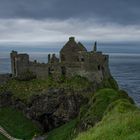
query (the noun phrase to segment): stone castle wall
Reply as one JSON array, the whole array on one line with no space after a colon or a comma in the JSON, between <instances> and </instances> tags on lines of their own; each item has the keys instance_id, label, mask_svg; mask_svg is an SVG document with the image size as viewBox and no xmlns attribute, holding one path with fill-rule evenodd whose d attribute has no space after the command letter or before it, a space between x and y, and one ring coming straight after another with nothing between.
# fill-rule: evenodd
<instances>
[{"instance_id":1,"label":"stone castle wall","mask_svg":"<svg viewBox=\"0 0 140 140\"><path fill-rule=\"evenodd\" d=\"M70 77L76 75L80 75L86 77L90 80L93 81L100 82L104 79L102 78L108 77L110 76L110 72L108 64L109 59L108 55L101 54L103 53L101 52L97 52L96 50L96 46L94 46L94 50L90 52L88 52L84 46L80 43L76 42L73 37L71 37L61 50L60 53L60 59L55 56L55 54L51 55L53 56L48 55L48 63L44 64L36 62L37 61L31 62L29 59L29 55L25 54L18 54L18 52L12 51L11 54L11 65L12 73L13 77L17 77L21 75L26 71L28 70L34 73L37 77L38 78L47 78L50 76L55 77L53 78L58 78L62 76Z\"/></svg>"}]
</instances>

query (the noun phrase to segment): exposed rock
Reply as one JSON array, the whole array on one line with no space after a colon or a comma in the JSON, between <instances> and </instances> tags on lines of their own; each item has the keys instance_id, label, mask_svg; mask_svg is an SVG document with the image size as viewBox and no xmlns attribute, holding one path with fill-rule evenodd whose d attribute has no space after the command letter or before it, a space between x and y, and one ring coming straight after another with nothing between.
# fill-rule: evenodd
<instances>
[{"instance_id":1,"label":"exposed rock","mask_svg":"<svg viewBox=\"0 0 140 140\"><path fill-rule=\"evenodd\" d=\"M32 120L39 122L44 130L47 131L51 130L69 121L77 116L79 112L80 108L83 104L87 103L88 99L80 94L76 93L73 91L67 91L63 89L51 89L47 92L45 93L40 95L36 95L31 98L30 102L26 104L24 103L19 99L15 99L11 93L10 92L4 93L0 95L0 107L9 106L11 106L18 109L23 111L27 117L31 119Z\"/></svg>"},{"instance_id":2,"label":"exposed rock","mask_svg":"<svg viewBox=\"0 0 140 140\"><path fill-rule=\"evenodd\" d=\"M69 93L62 90L58 90L56 93L56 89L50 93L50 91L47 93L43 95L39 96L34 96L31 102L28 107L28 109L26 113L29 116L33 119L38 121L41 123L45 130L50 130L63 124L74 118L78 115L81 105L85 104L87 101L87 99L85 98L80 94Z\"/></svg>"}]
</instances>

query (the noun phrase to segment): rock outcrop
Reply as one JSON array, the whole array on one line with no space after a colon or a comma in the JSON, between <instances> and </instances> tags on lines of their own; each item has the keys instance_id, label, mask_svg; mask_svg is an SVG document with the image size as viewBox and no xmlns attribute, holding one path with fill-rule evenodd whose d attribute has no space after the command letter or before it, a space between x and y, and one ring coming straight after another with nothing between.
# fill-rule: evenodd
<instances>
[{"instance_id":1,"label":"rock outcrop","mask_svg":"<svg viewBox=\"0 0 140 140\"><path fill-rule=\"evenodd\" d=\"M42 128L46 131L49 131L69 121L77 116L82 105L88 102L88 99L80 94L73 91L67 91L63 89L51 89L46 92L46 93L39 95L34 95L30 100L28 103L25 103L21 100L17 98L13 97L12 93L8 92L6 93L0 94L0 107L11 106L18 109L23 111L26 115L29 118L34 121L36 121L41 124Z\"/></svg>"}]
</instances>

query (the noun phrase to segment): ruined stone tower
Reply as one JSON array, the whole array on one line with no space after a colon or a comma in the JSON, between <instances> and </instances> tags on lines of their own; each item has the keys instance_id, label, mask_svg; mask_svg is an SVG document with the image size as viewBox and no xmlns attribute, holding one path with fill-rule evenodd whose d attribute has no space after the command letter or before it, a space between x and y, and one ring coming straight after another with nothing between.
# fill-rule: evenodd
<instances>
[{"instance_id":1,"label":"ruined stone tower","mask_svg":"<svg viewBox=\"0 0 140 140\"><path fill-rule=\"evenodd\" d=\"M14 51L12 51L10 55L11 59L11 65L12 73L13 77L16 77L20 75L23 71L27 70L27 69L29 65L29 56L26 54L18 54L18 52Z\"/></svg>"},{"instance_id":2,"label":"ruined stone tower","mask_svg":"<svg viewBox=\"0 0 140 140\"><path fill-rule=\"evenodd\" d=\"M45 64L39 63L36 61L33 62L29 60L29 56L26 54L18 54L18 52L14 51L11 52L11 69L13 77L20 77L26 70L33 72L36 76L38 78L47 78L50 76L57 78L62 77L60 76L70 77L75 75L79 75L87 78L92 81L95 81L99 83L105 78L110 76L110 72L108 64L108 55L102 54L102 52L98 52L97 49L97 42L95 42L93 51L87 51L87 50L82 43L78 43L76 42L74 37L70 37L69 40L60 51L60 58L57 58L55 54L49 54L48 57L48 63Z\"/></svg>"}]
</instances>

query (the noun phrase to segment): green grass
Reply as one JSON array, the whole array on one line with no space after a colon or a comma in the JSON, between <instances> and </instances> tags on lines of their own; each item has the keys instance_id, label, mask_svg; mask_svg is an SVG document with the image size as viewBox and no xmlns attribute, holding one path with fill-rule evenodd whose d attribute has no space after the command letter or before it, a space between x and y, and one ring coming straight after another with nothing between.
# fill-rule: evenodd
<instances>
[{"instance_id":1,"label":"green grass","mask_svg":"<svg viewBox=\"0 0 140 140\"><path fill-rule=\"evenodd\" d=\"M14 80L14 79L9 81L5 84L4 85L0 85L0 93L6 92L7 91L11 91L14 95L14 97L16 97L24 101L28 101L33 95L36 95L46 93L44 92L48 90L48 88L58 88L71 89L77 91L79 91L93 87L93 83L88 81L87 79L79 76L75 76L75 77L64 79L65 78L60 78L59 81L56 81L50 78L46 80L39 79L35 79L28 81L22 81Z\"/></svg>"},{"instance_id":2,"label":"green grass","mask_svg":"<svg viewBox=\"0 0 140 140\"><path fill-rule=\"evenodd\" d=\"M1 93L7 91L11 91L14 95L14 96L19 98L23 100L27 100L28 99L33 95L37 94L38 93L42 93L40 92L44 89L47 89L48 87L48 86L47 82L43 80L39 80L35 79L36 80L27 81L23 81L11 80L4 85L1 85L0 87L0 91Z\"/></svg>"},{"instance_id":3,"label":"green grass","mask_svg":"<svg viewBox=\"0 0 140 140\"><path fill-rule=\"evenodd\" d=\"M103 116L106 109L107 109L108 105L115 101L119 99L125 99L123 98L130 100L132 102L131 98L129 97L128 96L124 91L120 91L112 89L105 88L107 89L102 89L96 92L87 105L81 108L81 109L78 122L79 122L79 125L83 124L81 125L85 126L83 128L83 130L85 130L93 126L99 121L101 120ZM78 126L80 127L82 126L80 126Z\"/></svg>"},{"instance_id":4,"label":"green grass","mask_svg":"<svg viewBox=\"0 0 140 140\"><path fill-rule=\"evenodd\" d=\"M81 133L75 140L140 140L140 110L135 106L128 101L130 100L118 100L109 105L109 106L101 122L99 123L94 127L90 129L86 132Z\"/></svg>"},{"instance_id":5,"label":"green grass","mask_svg":"<svg viewBox=\"0 0 140 140\"><path fill-rule=\"evenodd\" d=\"M78 118L76 122L70 122L60 127L55 129L48 133L48 137L47 140L71 140L75 138L76 136L78 137L74 139L76 140L139 140L140 138L140 111L134 104L133 100L129 97L125 91L105 88L107 89L102 89L96 92L87 105L81 108L81 111ZM86 126L87 131L83 132L79 129L79 125L82 126ZM80 132L78 136L76 135Z\"/></svg>"},{"instance_id":6,"label":"green grass","mask_svg":"<svg viewBox=\"0 0 140 140\"><path fill-rule=\"evenodd\" d=\"M100 88L112 88L116 90L120 89L119 88L118 85L116 81L113 77L111 77L107 79L104 79L99 87Z\"/></svg>"},{"instance_id":7,"label":"green grass","mask_svg":"<svg viewBox=\"0 0 140 140\"><path fill-rule=\"evenodd\" d=\"M31 140L32 137L36 134L40 134L41 132L37 126L24 116L21 112L11 108L0 108L0 125L12 136L16 138L19 138L27 140Z\"/></svg>"},{"instance_id":8,"label":"green grass","mask_svg":"<svg viewBox=\"0 0 140 140\"><path fill-rule=\"evenodd\" d=\"M2 135L0 133L0 140L10 140L8 139Z\"/></svg>"},{"instance_id":9,"label":"green grass","mask_svg":"<svg viewBox=\"0 0 140 140\"><path fill-rule=\"evenodd\" d=\"M125 91L119 90L116 82L112 79L107 79L103 81L101 88L108 87L108 88L98 90L95 94L92 94L91 98L88 104L82 107L79 115L78 120L74 120L60 127L53 130L47 134L48 136L47 140L71 140L73 136L77 134L82 131L87 130L87 131L80 134L75 140L140 140L140 111L134 105L133 100L129 97ZM0 85L0 93L7 91L11 91L14 96L24 101L28 101L33 95L40 94L44 94L50 88L58 88L71 89L80 92L89 89L94 88L94 83L90 82L85 78L78 76L66 79L62 78L57 81L51 79L43 80L35 79L28 81L22 81L12 80L8 81L5 85ZM30 140L36 133L40 133L39 129L20 112L16 110L9 108L2 108L0 111L0 124L13 136L17 138L25 138L25 140ZM81 130L79 129L81 126L85 126ZM0 135L0 140L4 136ZM109 87L114 88L109 90Z\"/></svg>"},{"instance_id":10,"label":"green grass","mask_svg":"<svg viewBox=\"0 0 140 140\"><path fill-rule=\"evenodd\" d=\"M48 133L48 136L46 140L71 140L72 139L71 134L75 127L77 120L75 120L77 119L73 120L68 123L67 123L60 127L55 129Z\"/></svg>"}]
</instances>

